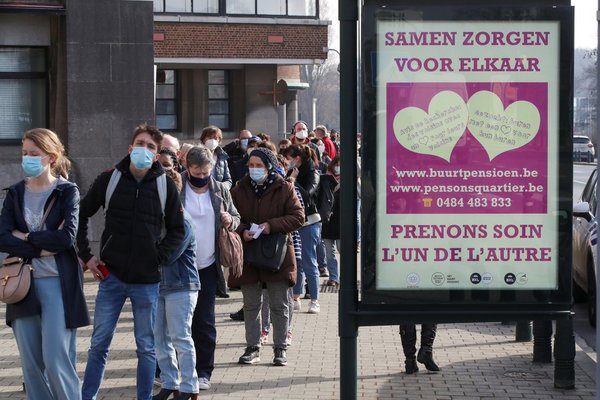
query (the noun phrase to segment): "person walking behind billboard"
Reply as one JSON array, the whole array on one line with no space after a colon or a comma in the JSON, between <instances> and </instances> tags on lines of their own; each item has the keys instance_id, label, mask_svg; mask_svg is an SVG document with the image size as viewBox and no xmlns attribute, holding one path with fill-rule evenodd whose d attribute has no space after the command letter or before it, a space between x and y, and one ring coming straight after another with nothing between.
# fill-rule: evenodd
<instances>
[{"instance_id":1,"label":"person walking behind billboard","mask_svg":"<svg viewBox=\"0 0 600 400\"><path fill-rule=\"evenodd\" d=\"M433 360L432 350L437 328L437 324L421 324L421 346L417 355L416 346L416 328L415 324L407 324L405 325L400 325L400 332L403 351L406 359L405 364L406 374L412 374L419 371L417 362L424 364L427 370L434 372L440 371L439 367Z\"/></svg>"},{"instance_id":2,"label":"person walking behind billboard","mask_svg":"<svg viewBox=\"0 0 600 400\"><path fill-rule=\"evenodd\" d=\"M83 400L95 399L104 375L110 344L124 303L128 297L132 306L137 358L137 400L151 400L156 361L153 330L157 308L160 276L159 267L167 261L183 240L185 231L181 201L173 180L165 177L163 168L157 160L163 133L153 126L142 124L135 129L129 149L129 154L116 165L115 169L101 173L92 184L88 192L81 202L79 230L77 236L79 255L87 267L100 282L95 302L94 325L82 389ZM105 226L102 234L99 255L92 254L88 237L88 221L101 207L105 209Z\"/></svg>"}]
</instances>

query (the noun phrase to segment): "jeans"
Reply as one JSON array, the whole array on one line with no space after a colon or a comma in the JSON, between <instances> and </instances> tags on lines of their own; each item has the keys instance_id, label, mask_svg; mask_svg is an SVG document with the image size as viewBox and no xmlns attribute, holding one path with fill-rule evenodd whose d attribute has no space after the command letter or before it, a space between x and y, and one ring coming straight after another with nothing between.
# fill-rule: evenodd
<instances>
[{"instance_id":1,"label":"jeans","mask_svg":"<svg viewBox=\"0 0 600 400\"><path fill-rule=\"evenodd\" d=\"M327 267L329 274L329 279L334 281L339 282L338 269L338 262L337 257L339 249L340 241L339 239L323 239L325 246L326 253Z\"/></svg>"},{"instance_id":2,"label":"jeans","mask_svg":"<svg viewBox=\"0 0 600 400\"><path fill-rule=\"evenodd\" d=\"M323 241L324 240L319 240L319 241L316 248L317 261L318 267L324 267L327 265L326 258L326 254L325 245Z\"/></svg>"},{"instance_id":3,"label":"jeans","mask_svg":"<svg viewBox=\"0 0 600 400\"><path fill-rule=\"evenodd\" d=\"M198 293L198 300L194 311L192 323L192 336L196 353L196 370L199 378L205 378L210 381L214 367L214 357L216 346L215 307L217 285L219 277L216 264L214 264L198 271L201 285L201 289Z\"/></svg>"},{"instance_id":4,"label":"jeans","mask_svg":"<svg viewBox=\"0 0 600 400\"><path fill-rule=\"evenodd\" d=\"M162 388L182 391L186 393L199 393L198 378L196 372L196 354L191 334L192 316L197 303L198 291L183 291L171 292L164 295L159 295L156 320L154 331L157 360L161 371L160 377L162 384ZM179 376L181 372L181 380Z\"/></svg>"},{"instance_id":5,"label":"jeans","mask_svg":"<svg viewBox=\"0 0 600 400\"><path fill-rule=\"evenodd\" d=\"M95 400L104 375L109 348L116 329L117 322L126 299L129 298L132 306L137 358L137 400L150 400L152 396L153 382L156 365L156 361L153 329L155 321L158 298L159 283L145 284L134 284L121 282L114 274L109 274L104 280L100 282L95 304L94 325L82 389L83 400Z\"/></svg>"},{"instance_id":6,"label":"jeans","mask_svg":"<svg viewBox=\"0 0 600 400\"><path fill-rule=\"evenodd\" d=\"M279 282L266 282L269 299L270 315L273 328L273 338L274 348L280 348L287 349L286 341L288 329L289 316L288 303L288 280ZM254 346L260 347L261 322L262 292L262 283L256 283L242 286L245 332L247 347Z\"/></svg>"},{"instance_id":7,"label":"jeans","mask_svg":"<svg viewBox=\"0 0 600 400\"><path fill-rule=\"evenodd\" d=\"M80 381L76 371L74 361L76 329L67 329L64 314L64 310L61 286L59 277L49 277L45 278L37 278L32 286L41 305L41 314L33 316L16 319L11 323L19 351L26 390L27 399L36 400L44 400L81 399Z\"/></svg>"},{"instance_id":8,"label":"jeans","mask_svg":"<svg viewBox=\"0 0 600 400\"><path fill-rule=\"evenodd\" d=\"M316 248L321 239L321 223L316 223L306 226L304 226L298 230L302 244L302 258L298 265L298 271L296 284L294 287L294 294L298 295L302 294L305 276L308 284L308 288L311 299L318 300L319 296L319 272L317 262Z\"/></svg>"}]
</instances>

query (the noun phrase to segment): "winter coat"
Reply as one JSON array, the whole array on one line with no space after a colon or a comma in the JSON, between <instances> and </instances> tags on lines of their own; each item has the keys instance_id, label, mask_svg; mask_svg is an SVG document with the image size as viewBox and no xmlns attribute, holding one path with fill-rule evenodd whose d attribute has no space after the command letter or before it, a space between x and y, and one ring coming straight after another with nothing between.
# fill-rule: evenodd
<instances>
[{"instance_id":1,"label":"winter coat","mask_svg":"<svg viewBox=\"0 0 600 400\"><path fill-rule=\"evenodd\" d=\"M296 179L296 185L301 193L304 201L306 218L317 213L317 199L320 176L319 171L314 166L312 160L307 160L302 162L298 169L299 173Z\"/></svg>"},{"instance_id":2,"label":"winter coat","mask_svg":"<svg viewBox=\"0 0 600 400\"><path fill-rule=\"evenodd\" d=\"M21 181L7 189L7 193L0 216L0 251L10 255L25 258L39 258L42 249L56 253L55 260L61 285L65 316L66 327L72 329L88 325L90 321L86 302L83 291L83 272L79 264L74 246L78 223L79 205L80 200L79 191L75 184L61 179L57 186L50 195L44 207L45 211L53 197L57 199L50 212L45 222L46 230L30 232L26 242L12 235L12 231L16 229L22 232L28 232L28 228L23 215L25 181ZM9 327L14 319L41 314L41 306L33 288L36 280L32 278L32 286L27 296L21 302L6 305L6 322Z\"/></svg>"},{"instance_id":3,"label":"winter coat","mask_svg":"<svg viewBox=\"0 0 600 400\"><path fill-rule=\"evenodd\" d=\"M321 235L323 239L340 239L340 190L334 190L338 183L333 175L328 174L321 176L321 181L319 191L319 197L321 205L322 205L319 210L322 218L322 228Z\"/></svg>"},{"instance_id":4,"label":"winter coat","mask_svg":"<svg viewBox=\"0 0 600 400\"><path fill-rule=\"evenodd\" d=\"M171 293L183 291L196 291L200 290L200 284L198 272L196 265L196 243L192 218L188 213L184 211L185 236L178 249L173 253L168 261L161 267L160 294L165 295Z\"/></svg>"},{"instance_id":5,"label":"winter coat","mask_svg":"<svg viewBox=\"0 0 600 400\"><path fill-rule=\"evenodd\" d=\"M215 240L215 263L219 266L221 265L220 258L220 252L218 242L218 236L222 225L220 214L222 208L231 215L233 219L231 229L235 230L240 223L240 215L234 205L230 191L222 182L217 182L212 176L208 183L211 202L215 215L215 237L211 240ZM186 193L185 186L181 192L181 201L185 209L186 202L185 191ZM182 180L184 185L189 184L188 176L188 172L184 172L182 175Z\"/></svg>"},{"instance_id":6,"label":"winter coat","mask_svg":"<svg viewBox=\"0 0 600 400\"><path fill-rule=\"evenodd\" d=\"M286 255L280 269L275 272L259 269L244 263L242 276L238 278L229 277L229 286L233 287L261 282L276 282L287 281L290 286L295 285L297 268L293 243L289 233L300 228L304 222L304 212L292 184L277 176L275 181L263 194L260 198L256 196L250 182L250 178L246 176L231 190L233 201L241 216L241 223L237 230L241 237L243 231L250 229L251 223L260 224L266 222L270 223L271 233L288 233L288 243Z\"/></svg>"},{"instance_id":7,"label":"winter coat","mask_svg":"<svg viewBox=\"0 0 600 400\"><path fill-rule=\"evenodd\" d=\"M228 163L229 156L227 154L221 147L217 147L214 154L216 155L216 162L212 172L212 175L215 180L219 182L222 182L225 188L230 189L232 186L232 179L229 168Z\"/></svg>"},{"instance_id":8,"label":"winter coat","mask_svg":"<svg viewBox=\"0 0 600 400\"><path fill-rule=\"evenodd\" d=\"M176 186L170 178L166 179L167 183L167 195L164 216L158 193L156 179L165 172L159 162L154 162L149 170L139 183L129 171L130 159L129 155L116 165L122 175L111 198L105 217L105 225L101 240L99 259L105 263L109 271L124 283L158 283L160 279L159 267L167 261L183 240L185 232L181 202ZM92 184L88 192L81 202L79 230L77 236L77 243L80 256L85 263L92 257L88 236L88 221L100 208L104 207L106 190L112 174L112 169L100 174ZM163 225L167 234L161 239Z\"/></svg>"}]
</instances>

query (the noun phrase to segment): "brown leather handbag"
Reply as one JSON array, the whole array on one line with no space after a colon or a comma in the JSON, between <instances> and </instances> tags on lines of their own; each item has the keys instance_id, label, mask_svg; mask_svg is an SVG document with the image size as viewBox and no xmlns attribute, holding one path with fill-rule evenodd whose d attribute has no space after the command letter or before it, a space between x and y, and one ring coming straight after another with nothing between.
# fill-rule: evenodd
<instances>
[{"instance_id":1,"label":"brown leather handbag","mask_svg":"<svg viewBox=\"0 0 600 400\"><path fill-rule=\"evenodd\" d=\"M0 268L0 301L1 301L7 304L13 304L23 300L30 290L31 282L31 273L33 269L29 260L25 260L19 257L8 257L4 259Z\"/></svg>"}]
</instances>

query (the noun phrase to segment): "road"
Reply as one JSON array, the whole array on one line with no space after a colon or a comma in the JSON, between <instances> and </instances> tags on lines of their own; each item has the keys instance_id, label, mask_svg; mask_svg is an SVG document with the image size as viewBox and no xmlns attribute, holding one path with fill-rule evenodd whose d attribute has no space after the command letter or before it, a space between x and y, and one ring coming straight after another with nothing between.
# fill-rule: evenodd
<instances>
[{"instance_id":1,"label":"road","mask_svg":"<svg viewBox=\"0 0 600 400\"><path fill-rule=\"evenodd\" d=\"M574 324L574 329L578 337L582 339L588 347L595 350L596 348L596 330L590 326L587 317L587 304L575 304L573 309L575 313ZM579 200L588 178L593 170L597 166L594 164L587 164L579 163L573 165L573 203L575 204ZM581 342L580 346L584 347Z\"/></svg>"}]
</instances>

